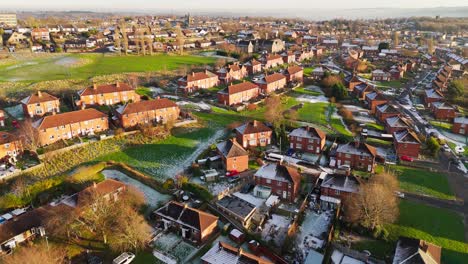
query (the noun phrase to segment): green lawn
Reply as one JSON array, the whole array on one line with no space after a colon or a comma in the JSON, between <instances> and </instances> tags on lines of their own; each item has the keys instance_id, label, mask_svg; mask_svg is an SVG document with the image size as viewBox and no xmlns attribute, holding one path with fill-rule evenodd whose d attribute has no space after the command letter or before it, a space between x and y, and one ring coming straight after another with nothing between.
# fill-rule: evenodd
<instances>
[{"instance_id":1,"label":"green lawn","mask_svg":"<svg viewBox=\"0 0 468 264\"><path fill-rule=\"evenodd\" d=\"M322 125L328 125L326 113L325 112L329 104L330 103L326 103L322 102L324 103L304 103L302 109L301 107L298 111L299 120L303 121Z\"/></svg>"},{"instance_id":2,"label":"green lawn","mask_svg":"<svg viewBox=\"0 0 468 264\"><path fill-rule=\"evenodd\" d=\"M430 123L430 124L439 129L451 131L452 130L452 126L454 126L450 123L438 121L432 120L428 122Z\"/></svg>"},{"instance_id":3,"label":"green lawn","mask_svg":"<svg viewBox=\"0 0 468 264\"><path fill-rule=\"evenodd\" d=\"M319 96L323 94L320 92L306 89L303 87L298 87L293 90L294 93L301 94L309 95L314 96Z\"/></svg>"},{"instance_id":4,"label":"green lawn","mask_svg":"<svg viewBox=\"0 0 468 264\"><path fill-rule=\"evenodd\" d=\"M446 175L439 173L421 169L401 166L390 166L391 170L395 170L395 171L398 176L400 184L400 188L404 191L430 196L442 199L455 199L454 195L450 188Z\"/></svg>"},{"instance_id":5,"label":"green lawn","mask_svg":"<svg viewBox=\"0 0 468 264\"><path fill-rule=\"evenodd\" d=\"M308 67L304 68L304 75L307 76L311 76L312 73L315 68L313 67Z\"/></svg>"},{"instance_id":6,"label":"green lawn","mask_svg":"<svg viewBox=\"0 0 468 264\"><path fill-rule=\"evenodd\" d=\"M19 62L14 65L0 67L0 81L40 81L51 80L74 79L87 79L94 76L130 72L144 72L149 71L172 70L185 66L211 64L215 62L215 58L196 56L184 56L168 55L140 56L135 55L123 56L105 54L66 54L62 56L48 58L34 59L27 62Z\"/></svg>"},{"instance_id":7,"label":"green lawn","mask_svg":"<svg viewBox=\"0 0 468 264\"><path fill-rule=\"evenodd\" d=\"M366 126L369 129L379 131L385 131L385 130L384 126L376 123L367 123Z\"/></svg>"},{"instance_id":8,"label":"green lawn","mask_svg":"<svg viewBox=\"0 0 468 264\"><path fill-rule=\"evenodd\" d=\"M389 225L386 227L389 232L391 241L396 241L399 236L404 236L422 239L443 247L442 258L442 263L465 263L468 258L468 244L465 242L463 217L449 210L432 207L401 200L400 205L400 216L397 223Z\"/></svg>"},{"instance_id":9,"label":"green lawn","mask_svg":"<svg viewBox=\"0 0 468 264\"><path fill-rule=\"evenodd\" d=\"M185 128L180 132L176 132L168 138L159 142L151 144L142 144L131 147L96 158L99 161L113 161L126 163L136 169L160 179L164 179L170 177L174 177L179 170L183 170L191 164L198 155L195 155L194 151L199 150L203 151L210 146L203 143L214 140L213 136L220 128L195 128L189 130ZM187 160L190 163L186 164Z\"/></svg>"}]
</instances>

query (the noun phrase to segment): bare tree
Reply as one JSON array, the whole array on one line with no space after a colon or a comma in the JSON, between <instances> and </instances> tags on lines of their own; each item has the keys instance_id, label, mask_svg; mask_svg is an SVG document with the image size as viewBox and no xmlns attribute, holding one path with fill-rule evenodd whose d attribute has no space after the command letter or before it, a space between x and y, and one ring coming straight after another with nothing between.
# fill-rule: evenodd
<instances>
[{"instance_id":1,"label":"bare tree","mask_svg":"<svg viewBox=\"0 0 468 264\"><path fill-rule=\"evenodd\" d=\"M63 249L54 245L47 245L44 243L40 243L32 246L26 247L21 247L10 256L7 256L2 259L4 264L16 264L20 263L37 264L42 264L46 263L55 264L63 264L65 260L66 256L66 250Z\"/></svg>"},{"instance_id":2,"label":"bare tree","mask_svg":"<svg viewBox=\"0 0 468 264\"><path fill-rule=\"evenodd\" d=\"M269 122L273 124L273 127L276 135L279 136L281 130L281 126L284 124L285 120L283 113L284 111L284 105L282 104L281 97L276 95L272 95L265 99L266 110L265 115L265 119Z\"/></svg>"},{"instance_id":3,"label":"bare tree","mask_svg":"<svg viewBox=\"0 0 468 264\"><path fill-rule=\"evenodd\" d=\"M121 47L122 49L121 45L122 45L121 41L121 37L120 32L118 28L116 28L114 36L114 46L116 50L118 50L120 56L121 54Z\"/></svg>"},{"instance_id":4,"label":"bare tree","mask_svg":"<svg viewBox=\"0 0 468 264\"><path fill-rule=\"evenodd\" d=\"M176 43L179 49L179 53L182 54L184 49L185 39L182 31L180 27L181 26L176 26L174 31L176 34Z\"/></svg>"},{"instance_id":5,"label":"bare tree","mask_svg":"<svg viewBox=\"0 0 468 264\"><path fill-rule=\"evenodd\" d=\"M146 31L147 35L145 35L146 44L148 45L148 50L150 55L152 56L153 54L153 39L148 31L147 33Z\"/></svg>"},{"instance_id":6,"label":"bare tree","mask_svg":"<svg viewBox=\"0 0 468 264\"><path fill-rule=\"evenodd\" d=\"M124 50L124 54L127 55L128 55L128 46L129 46L127 33L126 31L126 27L125 23L121 23L119 27L122 35L122 43Z\"/></svg>"},{"instance_id":7,"label":"bare tree","mask_svg":"<svg viewBox=\"0 0 468 264\"><path fill-rule=\"evenodd\" d=\"M50 235L57 238L65 238L69 239L74 233L75 235L78 233L82 223L78 221L78 216L77 211L73 208L66 206L58 205L55 210L51 210L48 216L44 225L49 234Z\"/></svg>"},{"instance_id":8,"label":"bare tree","mask_svg":"<svg viewBox=\"0 0 468 264\"><path fill-rule=\"evenodd\" d=\"M376 175L367 183L361 184L359 193L353 195L344 201L345 215L347 221L353 223L357 223L368 229L374 230L375 228L384 224L395 222L398 218L399 212L397 198L394 193L398 184L394 175L387 173Z\"/></svg>"},{"instance_id":9,"label":"bare tree","mask_svg":"<svg viewBox=\"0 0 468 264\"><path fill-rule=\"evenodd\" d=\"M37 150L40 146L40 139L39 134L37 130L33 125L33 123L31 119L25 119L27 120L23 121L19 129L19 133L21 141L23 145L24 149L28 149L32 152L37 153Z\"/></svg>"}]
</instances>

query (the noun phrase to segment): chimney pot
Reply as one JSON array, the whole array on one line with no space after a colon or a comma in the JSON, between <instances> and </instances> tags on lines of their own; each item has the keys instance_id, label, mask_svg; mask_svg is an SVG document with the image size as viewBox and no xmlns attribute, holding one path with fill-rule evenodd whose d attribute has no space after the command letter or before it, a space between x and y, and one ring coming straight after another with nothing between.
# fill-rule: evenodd
<instances>
[{"instance_id":1,"label":"chimney pot","mask_svg":"<svg viewBox=\"0 0 468 264\"><path fill-rule=\"evenodd\" d=\"M96 182L93 182L93 188L97 188L97 186Z\"/></svg>"},{"instance_id":2,"label":"chimney pot","mask_svg":"<svg viewBox=\"0 0 468 264\"><path fill-rule=\"evenodd\" d=\"M37 91L37 93L38 97L42 97L42 95L41 91Z\"/></svg>"},{"instance_id":3,"label":"chimney pot","mask_svg":"<svg viewBox=\"0 0 468 264\"><path fill-rule=\"evenodd\" d=\"M118 81L116 84L117 89L118 88L120 87L120 83Z\"/></svg>"},{"instance_id":4,"label":"chimney pot","mask_svg":"<svg viewBox=\"0 0 468 264\"><path fill-rule=\"evenodd\" d=\"M97 89L97 84L93 84L93 89Z\"/></svg>"}]
</instances>

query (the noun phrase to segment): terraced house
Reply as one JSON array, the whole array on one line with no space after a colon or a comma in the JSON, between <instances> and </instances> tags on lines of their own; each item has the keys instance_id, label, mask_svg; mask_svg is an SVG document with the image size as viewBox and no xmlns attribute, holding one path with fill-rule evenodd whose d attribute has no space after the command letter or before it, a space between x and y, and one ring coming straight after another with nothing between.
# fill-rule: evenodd
<instances>
[{"instance_id":1,"label":"terraced house","mask_svg":"<svg viewBox=\"0 0 468 264\"><path fill-rule=\"evenodd\" d=\"M246 67L237 63L234 64L230 65L229 65L217 71L217 75L218 75L220 81L226 84L227 84L235 80L241 80L246 77L248 76L248 71Z\"/></svg>"},{"instance_id":2,"label":"terraced house","mask_svg":"<svg viewBox=\"0 0 468 264\"><path fill-rule=\"evenodd\" d=\"M285 88L287 83L286 78L287 77L280 73L273 73L275 74L268 75L255 83L259 85L262 93L266 95L271 93L277 90Z\"/></svg>"},{"instance_id":3,"label":"terraced house","mask_svg":"<svg viewBox=\"0 0 468 264\"><path fill-rule=\"evenodd\" d=\"M245 148L250 147L262 146L264 147L271 144L272 129L267 126L262 122L256 121L258 120L254 120L244 124L240 126L235 129L237 141Z\"/></svg>"},{"instance_id":4,"label":"terraced house","mask_svg":"<svg viewBox=\"0 0 468 264\"><path fill-rule=\"evenodd\" d=\"M32 118L35 117L39 117L43 116L48 113L60 112L60 103L58 98L46 92L37 91L36 93L24 98L21 102L25 116Z\"/></svg>"},{"instance_id":5,"label":"terraced house","mask_svg":"<svg viewBox=\"0 0 468 264\"><path fill-rule=\"evenodd\" d=\"M416 157L416 159L419 155L419 154L421 143L419 139L416 134L412 131L408 129L404 129L406 130L398 131L393 133L394 139L394 146L398 157L405 156Z\"/></svg>"},{"instance_id":6,"label":"terraced house","mask_svg":"<svg viewBox=\"0 0 468 264\"><path fill-rule=\"evenodd\" d=\"M90 87L88 87L78 92L80 99L75 103L78 105L83 107L89 105L113 105L113 104L129 102L129 101L136 102L140 101L140 97L130 85L123 83L118 82L114 84L97 85L97 83Z\"/></svg>"},{"instance_id":7,"label":"terraced house","mask_svg":"<svg viewBox=\"0 0 468 264\"><path fill-rule=\"evenodd\" d=\"M283 64L284 63L282 58L280 55L274 54L268 54L268 55L260 59L260 60L263 64L263 67L269 69L267 68L272 68Z\"/></svg>"},{"instance_id":8,"label":"terraced house","mask_svg":"<svg viewBox=\"0 0 468 264\"><path fill-rule=\"evenodd\" d=\"M285 77L286 76L288 82L292 82L301 83L303 82L303 74L304 72L302 67L296 65L288 67L284 72Z\"/></svg>"},{"instance_id":9,"label":"terraced house","mask_svg":"<svg viewBox=\"0 0 468 264\"><path fill-rule=\"evenodd\" d=\"M81 136L91 135L97 132L105 131L109 129L108 117L107 115L94 109L85 109L76 111L46 116L33 123L33 127L37 130L40 144L42 146L51 144L60 140L63 140Z\"/></svg>"},{"instance_id":10,"label":"terraced house","mask_svg":"<svg viewBox=\"0 0 468 264\"><path fill-rule=\"evenodd\" d=\"M244 82L237 84L228 86L228 88L222 91L218 92L217 97L218 95L218 102L221 104L230 106L240 104L248 101L259 96L260 92L259 86L253 83L249 82Z\"/></svg>"},{"instance_id":11,"label":"terraced house","mask_svg":"<svg viewBox=\"0 0 468 264\"><path fill-rule=\"evenodd\" d=\"M193 72L183 77L178 80L178 86L180 90L187 94L194 92L200 89L206 89L211 88L216 86L220 83L219 79L217 75L206 70L202 72Z\"/></svg>"},{"instance_id":12,"label":"terraced house","mask_svg":"<svg viewBox=\"0 0 468 264\"><path fill-rule=\"evenodd\" d=\"M296 198L299 193L300 185L300 175L296 168L291 167L276 163L270 163L261 167L254 175L256 186L253 192L259 194L258 188L263 188L262 195L267 196L262 198L267 198L271 194L276 195L285 200L292 202L294 202ZM270 190L266 193L265 190Z\"/></svg>"},{"instance_id":13,"label":"terraced house","mask_svg":"<svg viewBox=\"0 0 468 264\"><path fill-rule=\"evenodd\" d=\"M367 144L358 142L339 145L335 151L335 160L331 160L330 167L339 167L344 165L348 166L352 169L361 170L370 172L374 171L375 164L375 160L377 152L375 148Z\"/></svg>"},{"instance_id":14,"label":"terraced house","mask_svg":"<svg viewBox=\"0 0 468 264\"><path fill-rule=\"evenodd\" d=\"M288 135L289 140L291 149L317 154L321 153L322 149L325 147L326 139L326 134L321 130L317 128L306 126L308 127L303 127L295 129Z\"/></svg>"},{"instance_id":15,"label":"terraced house","mask_svg":"<svg viewBox=\"0 0 468 264\"><path fill-rule=\"evenodd\" d=\"M127 104L118 108L117 111L117 115L120 121L120 125L124 128L130 128L139 125L149 124L154 123L166 123L171 121L175 121L179 117L180 111L179 107L173 101L164 98L160 99L158 99L147 101L143 101L132 103Z\"/></svg>"}]
</instances>

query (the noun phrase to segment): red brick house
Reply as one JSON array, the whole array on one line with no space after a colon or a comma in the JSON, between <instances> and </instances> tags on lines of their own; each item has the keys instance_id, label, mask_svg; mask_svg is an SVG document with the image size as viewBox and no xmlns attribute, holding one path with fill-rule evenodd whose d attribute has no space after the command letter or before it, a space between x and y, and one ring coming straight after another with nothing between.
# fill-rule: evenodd
<instances>
[{"instance_id":1,"label":"red brick house","mask_svg":"<svg viewBox=\"0 0 468 264\"><path fill-rule=\"evenodd\" d=\"M267 126L262 122L254 120L243 124L235 129L237 142L239 142L244 148L260 146L264 147L271 144L272 129Z\"/></svg>"},{"instance_id":2,"label":"red brick house","mask_svg":"<svg viewBox=\"0 0 468 264\"><path fill-rule=\"evenodd\" d=\"M351 195L359 191L360 182L356 177L352 175L340 174L327 174L323 180L320 186L320 197L321 203L325 203L326 205L322 205L322 208L335 208L344 201Z\"/></svg>"},{"instance_id":3,"label":"red brick house","mask_svg":"<svg viewBox=\"0 0 468 264\"><path fill-rule=\"evenodd\" d=\"M273 73L275 74L268 75L255 83L259 85L262 94L266 95L271 93L277 90L285 88L287 83L286 78L287 77L280 73Z\"/></svg>"},{"instance_id":4,"label":"red brick house","mask_svg":"<svg viewBox=\"0 0 468 264\"><path fill-rule=\"evenodd\" d=\"M394 257L392 263L395 264L413 263L434 264L441 264L442 247L429 243L426 241L418 239L405 237L400 237L396 245Z\"/></svg>"},{"instance_id":5,"label":"red brick house","mask_svg":"<svg viewBox=\"0 0 468 264\"><path fill-rule=\"evenodd\" d=\"M296 66L291 66L287 68L284 72L285 77L286 75L287 82L303 83L303 78L304 72L302 67L295 65Z\"/></svg>"},{"instance_id":6,"label":"red brick house","mask_svg":"<svg viewBox=\"0 0 468 264\"><path fill-rule=\"evenodd\" d=\"M218 98L218 102L221 104L230 106L243 103L258 97L260 93L260 89L258 85L250 82L245 82L237 84L228 86L228 88L222 91L218 92L217 96Z\"/></svg>"},{"instance_id":7,"label":"red brick house","mask_svg":"<svg viewBox=\"0 0 468 264\"><path fill-rule=\"evenodd\" d=\"M453 120L456 116L457 112L454 106L451 105L445 102L433 102L431 105L431 109L435 119L440 120Z\"/></svg>"},{"instance_id":8,"label":"red brick house","mask_svg":"<svg viewBox=\"0 0 468 264\"><path fill-rule=\"evenodd\" d=\"M221 82L226 84L231 82L235 80L241 80L249 75L246 67L242 66L237 63L235 63L222 68L219 70L217 72L218 77Z\"/></svg>"},{"instance_id":9,"label":"red brick house","mask_svg":"<svg viewBox=\"0 0 468 264\"><path fill-rule=\"evenodd\" d=\"M352 169L360 170L364 171L373 172L375 165L375 160L377 153L376 149L372 146L365 143L354 142L352 143L342 144L337 147L335 153L335 160L331 160L330 167L340 167L344 165L348 166Z\"/></svg>"},{"instance_id":10,"label":"red brick house","mask_svg":"<svg viewBox=\"0 0 468 264\"><path fill-rule=\"evenodd\" d=\"M421 143L419 139L416 134L408 129L406 129L401 131L395 132L393 133L394 139L394 145L396 153L398 157L405 156L416 157L416 159L419 155L419 154Z\"/></svg>"},{"instance_id":11,"label":"red brick house","mask_svg":"<svg viewBox=\"0 0 468 264\"><path fill-rule=\"evenodd\" d=\"M280 55L274 54L268 54L268 55L260 59L260 60L263 64L263 67L266 68L266 69L275 67L284 64L283 59Z\"/></svg>"},{"instance_id":12,"label":"red brick house","mask_svg":"<svg viewBox=\"0 0 468 264\"><path fill-rule=\"evenodd\" d=\"M391 75L388 73L378 69L373 71L372 70L371 80L374 81L390 81L391 79Z\"/></svg>"},{"instance_id":13,"label":"red brick house","mask_svg":"<svg viewBox=\"0 0 468 264\"><path fill-rule=\"evenodd\" d=\"M200 210L192 208L184 204L173 201L171 201L152 213L155 218L165 231L174 231L182 235L183 238L194 242L198 244L202 244L208 240L213 235L217 229L218 217Z\"/></svg>"},{"instance_id":14,"label":"red brick house","mask_svg":"<svg viewBox=\"0 0 468 264\"><path fill-rule=\"evenodd\" d=\"M235 138L234 138L221 142L216 145L218 154L220 155L224 166L227 171L236 171L240 172L244 171L248 169L248 152L239 144Z\"/></svg>"},{"instance_id":15,"label":"red brick house","mask_svg":"<svg viewBox=\"0 0 468 264\"><path fill-rule=\"evenodd\" d=\"M452 130L453 133L464 135L468 135L468 118L466 117L458 117L456 118L455 118L453 123Z\"/></svg>"},{"instance_id":16,"label":"red brick house","mask_svg":"<svg viewBox=\"0 0 468 264\"><path fill-rule=\"evenodd\" d=\"M134 127L138 125L142 125L156 123L164 123L177 120L181 111L175 102L165 98L159 99L160 98L153 100L136 102L127 104L118 108L116 112L118 117L120 121L120 125L124 128L129 128Z\"/></svg>"},{"instance_id":17,"label":"red brick house","mask_svg":"<svg viewBox=\"0 0 468 264\"><path fill-rule=\"evenodd\" d=\"M284 63L286 64L290 64L295 62L296 58L296 56L293 52L289 51L290 52L283 52L281 55L282 58Z\"/></svg>"},{"instance_id":18,"label":"red brick house","mask_svg":"<svg viewBox=\"0 0 468 264\"><path fill-rule=\"evenodd\" d=\"M60 112L60 103L58 98L46 92L37 91L37 93L31 95L21 100L22 105L23 109L24 115L32 118L35 117L40 117L46 114L51 113L56 113Z\"/></svg>"},{"instance_id":19,"label":"red brick house","mask_svg":"<svg viewBox=\"0 0 468 264\"><path fill-rule=\"evenodd\" d=\"M266 189L270 189L271 194L277 195L282 199L292 202L294 202L299 193L300 187L300 180L301 176L296 168L291 167L277 163L269 163L262 166L254 175L255 182L257 186L260 186Z\"/></svg>"},{"instance_id":20,"label":"red brick house","mask_svg":"<svg viewBox=\"0 0 468 264\"><path fill-rule=\"evenodd\" d=\"M300 62L311 59L313 58L314 54L312 51L306 50L302 50L304 51L298 51L295 53L296 57L296 61Z\"/></svg>"},{"instance_id":21,"label":"red brick house","mask_svg":"<svg viewBox=\"0 0 468 264\"><path fill-rule=\"evenodd\" d=\"M227 243L219 241L219 242L213 244L213 245L201 258L202 264L236 264L241 263L264 264L272 264L275 263L257 254L249 253L243 249L239 247L235 247Z\"/></svg>"},{"instance_id":22,"label":"red brick house","mask_svg":"<svg viewBox=\"0 0 468 264\"><path fill-rule=\"evenodd\" d=\"M317 128L306 126L308 127L303 127L295 129L288 135L289 140L290 144L290 148L293 149L316 154L320 154L325 146L326 140L326 134L321 130Z\"/></svg>"},{"instance_id":23,"label":"red brick house","mask_svg":"<svg viewBox=\"0 0 468 264\"><path fill-rule=\"evenodd\" d=\"M206 89L211 88L216 86L220 83L219 79L217 75L206 70L202 72L193 72L183 77L178 80L178 86L180 90L187 94L194 92L200 89Z\"/></svg>"},{"instance_id":24,"label":"red brick house","mask_svg":"<svg viewBox=\"0 0 468 264\"><path fill-rule=\"evenodd\" d=\"M4 111L0 109L0 126L2 127L6 126L5 125L6 116L5 111Z\"/></svg>"},{"instance_id":25,"label":"red brick house","mask_svg":"<svg viewBox=\"0 0 468 264\"><path fill-rule=\"evenodd\" d=\"M2 159L7 156L11 157L15 157L20 154L23 150L21 142L17 135L2 131L0 131L0 159Z\"/></svg>"},{"instance_id":26,"label":"red brick house","mask_svg":"<svg viewBox=\"0 0 468 264\"><path fill-rule=\"evenodd\" d=\"M76 137L90 135L94 134L96 132L100 132L108 130L109 126L108 119L108 115L91 108L92 109L87 109L46 116L33 123L33 127L37 130L38 134L39 142L41 146L51 144L60 140L64 140Z\"/></svg>"},{"instance_id":27,"label":"red brick house","mask_svg":"<svg viewBox=\"0 0 468 264\"><path fill-rule=\"evenodd\" d=\"M345 81L347 85L348 91L353 92L354 89L356 85L362 84L363 82L359 80L359 78L355 75L353 74L349 79L345 79Z\"/></svg>"},{"instance_id":28,"label":"red brick house","mask_svg":"<svg viewBox=\"0 0 468 264\"><path fill-rule=\"evenodd\" d=\"M140 97L130 85L123 83L118 82L115 84L111 84L99 85L95 84L82 90L78 92L80 99L75 103L80 106L95 105L113 105L113 104L129 102L129 101L136 102L140 101Z\"/></svg>"},{"instance_id":29,"label":"red brick house","mask_svg":"<svg viewBox=\"0 0 468 264\"><path fill-rule=\"evenodd\" d=\"M358 99L359 100L365 100L366 94L373 92L374 92L374 87L371 85L364 83L357 85L354 88L353 93Z\"/></svg>"},{"instance_id":30,"label":"red brick house","mask_svg":"<svg viewBox=\"0 0 468 264\"><path fill-rule=\"evenodd\" d=\"M243 65L247 68L248 74L253 75L262 71L262 63L255 59L253 59Z\"/></svg>"},{"instance_id":31,"label":"red brick house","mask_svg":"<svg viewBox=\"0 0 468 264\"><path fill-rule=\"evenodd\" d=\"M429 89L427 90L425 90L424 97L425 106L430 107L432 103L441 101L445 99L444 95L439 90Z\"/></svg>"},{"instance_id":32,"label":"red brick house","mask_svg":"<svg viewBox=\"0 0 468 264\"><path fill-rule=\"evenodd\" d=\"M366 94L365 98L367 105L370 110L371 114L374 114L378 105L386 104L388 101L387 99L382 93L374 91L375 92L373 92Z\"/></svg>"},{"instance_id":33,"label":"red brick house","mask_svg":"<svg viewBox=\"0 0 468 264\"><path fill-rule=\"evenodd\" d=\"M400 113L393 105L387 103L386 104L378 105L376 108L376 110L375 114L377 119L381 122L385 122L386 119L390 117L398 116Z\"/></svg>"},{"instance_id":34,"label":"red brick house","mask_svg":"<svg viewBox=\"0 0 468 264\"><path fill-rule=\"evenodd\" d=\"M412 122L407 118L400 115L396 116L390 117L385 120L385 128L387 132L387 133L392 134L395 132L407 129L408 128L412 127Z\"/></svg>"},{"instance_id":35,"label":"red brick house","mask_svg":"<svg viewBox=\"0 0 468 264\"><path fill-rule=\"evenodd\" d=\"M48 29L46 28L35 28L31 30L31 36L34 41L50 41L50 34Z\"/></svg>"}]
</instances>

